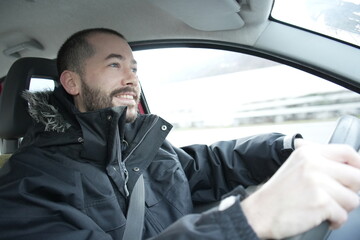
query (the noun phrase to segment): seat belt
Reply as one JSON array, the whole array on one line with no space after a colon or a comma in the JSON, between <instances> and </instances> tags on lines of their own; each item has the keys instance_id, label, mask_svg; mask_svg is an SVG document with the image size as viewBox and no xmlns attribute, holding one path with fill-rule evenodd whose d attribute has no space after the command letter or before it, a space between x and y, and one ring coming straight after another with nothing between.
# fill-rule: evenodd
<instances>
[{"instance_id":1,"label":"seat belt","mask_svg":"<svg viewBox=\"0 0 360 240\"><path fill-rule=\"evenodd\" d=\"M122 240L141 240L143 231L144 222L145 208L145 192L143 174L141 174L136 182L130 197L129 207L127 213L127 218L126 225L124 233Z\"/></svg>"}]
</instances>

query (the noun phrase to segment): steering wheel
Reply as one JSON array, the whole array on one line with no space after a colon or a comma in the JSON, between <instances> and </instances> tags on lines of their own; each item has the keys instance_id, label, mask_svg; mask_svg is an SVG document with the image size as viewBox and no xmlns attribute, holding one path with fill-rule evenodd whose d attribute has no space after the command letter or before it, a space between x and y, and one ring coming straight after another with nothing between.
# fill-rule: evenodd
<instances>
[{"instance_id":1,"label":"steering wheel","mask_svg":"<svg viewBox=\"0 0 360 240\"><path fill-rule=\"evenodd\" d=\"M360 119L353 116L345 115L339 119L336 127L330 139L329 144L337 143L340 144L347 144L354 148L358 152L360 148ZM308 231L298 235L291 237L283 239L284 240L325 240L330 235L331 231L329 228L329 224L325 221L318 226ZM347 221L351 221L350 217Z\"/></svg>"}]
</instances>

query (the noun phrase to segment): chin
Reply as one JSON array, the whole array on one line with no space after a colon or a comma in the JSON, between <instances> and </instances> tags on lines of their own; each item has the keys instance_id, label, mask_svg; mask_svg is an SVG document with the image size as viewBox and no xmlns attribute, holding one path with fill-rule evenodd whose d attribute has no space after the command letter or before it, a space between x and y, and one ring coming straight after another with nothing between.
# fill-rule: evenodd
<instances>
[{"instance_id":1,"label":"chin","mask_svg":"<svg viewBox=\"0 0 360 240\"><path fill-rule=\"evenodd\" d=\"M133 122L134 122L138 115L138 112L134 109L127 109L126 118L126 122L130 123Z\"/></svg>"}]
</instances>

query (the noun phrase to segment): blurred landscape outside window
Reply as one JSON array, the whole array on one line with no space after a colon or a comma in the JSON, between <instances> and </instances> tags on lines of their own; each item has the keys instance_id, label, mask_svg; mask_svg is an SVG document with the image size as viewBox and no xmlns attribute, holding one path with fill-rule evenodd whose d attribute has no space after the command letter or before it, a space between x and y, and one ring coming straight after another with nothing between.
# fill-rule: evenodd
<instances>
[{"instance_id":1,"label":"blurred landscape outside window","mask_svg":"<svg viewBox=\"0 0 360 240\"><path fill-rule=\"evenodd\" d=\"M360 115L360 95L333 83L294 68L258 57L229 51L209 49L183 48L164 49L136 51L134 55L138 63L138 75L151 112L160 116L174 125L174 130L170 133L169 140L176 145L181 146L196 143L210 144L216 141L236 138L260 133L273 132L281 132L287 134L302 133L305 138L318 142L327 142L338 118L343 114Z\"/></svg>"}]
</instances>

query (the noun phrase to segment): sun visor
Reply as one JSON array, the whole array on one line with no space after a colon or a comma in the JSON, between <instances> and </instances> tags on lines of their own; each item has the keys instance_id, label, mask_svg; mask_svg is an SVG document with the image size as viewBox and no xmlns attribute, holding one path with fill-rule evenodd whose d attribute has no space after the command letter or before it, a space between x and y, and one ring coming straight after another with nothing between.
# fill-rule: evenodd
<instances>
[{"instance_id":1,"label":"sun visor","mask_svg":"<svg viewBox=\"0 0 360 240\"><path fill-rule=\"evenodd\" d=\"M185 23L195 29L206 31L212 31L227 30L238 29L244 26L244 20L239 16L240 6L236 0L151 0L152 3Z\"/></svg>"}]
</instances>

